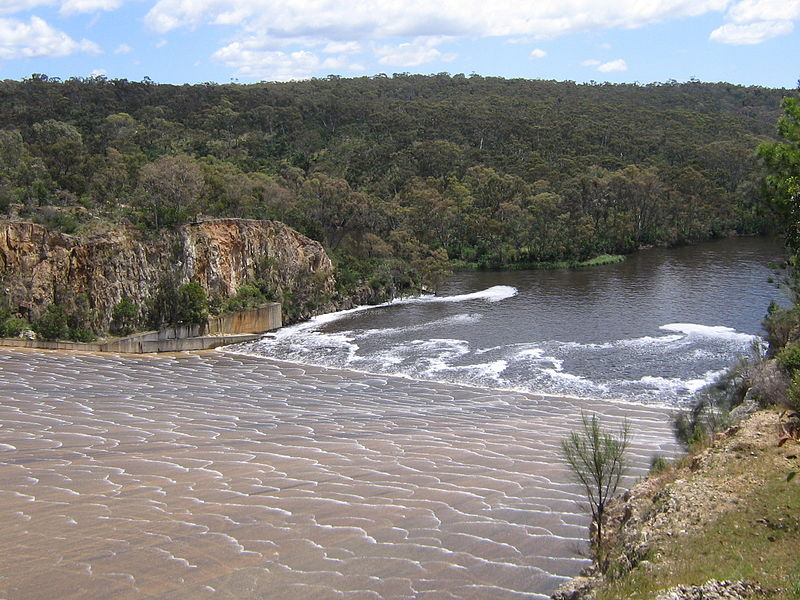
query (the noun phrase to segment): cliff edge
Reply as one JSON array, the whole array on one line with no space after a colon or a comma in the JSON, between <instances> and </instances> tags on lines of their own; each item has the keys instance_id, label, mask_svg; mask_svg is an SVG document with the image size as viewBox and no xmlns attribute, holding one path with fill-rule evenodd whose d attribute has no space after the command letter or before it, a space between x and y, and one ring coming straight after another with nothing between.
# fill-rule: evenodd
<instances>
[{"instance_id":1,"label":"cliff edge","mask_svg":"<svg viewBox=\"0 0 800 600\"><path fill-rule=\"evenodd\" d=\"M114 307L124 298L145 307L166 280L179 285L189 282L198 282L210 297L228 298L236 294L242 285L258 279L267 282L275 300L292 303L291 320L297 320L334 309L335 283L333 264L321 245L280 222L239 219L219 219L190 223L175 229L146 234L130 227L117 229L101 236L84 239L51 231L32 222L0 221L0 284L10 309L30 321L39 318L50 303L59 303L73 310L78 303L89 314L92 326L99 331L108 329Z\"/></svg>"}]
</instances>

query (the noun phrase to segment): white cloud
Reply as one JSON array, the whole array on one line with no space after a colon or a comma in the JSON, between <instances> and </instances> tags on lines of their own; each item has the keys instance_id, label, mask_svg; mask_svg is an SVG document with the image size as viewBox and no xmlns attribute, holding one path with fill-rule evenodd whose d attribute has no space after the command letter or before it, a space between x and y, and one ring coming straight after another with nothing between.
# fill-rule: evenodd
<instances>
[{"instance_id":1,"label":"white cloud","mask_svg":"<svg viewBox=\"0 0 800 600\"><path fill-rule=\"evenodd\" d=\"M541 59L547 56L547 52L539 48L536 48L531 51L529 58L532 59Z\"/></svg>"},{"instance_id":2,"label":"white cloud","mask_svg":"<svg viewBox=\"0 0 800 600\"><path fill-rule=\"evenodd\" d=\"M323 50L323 52L330 54L352 54L360 52L362 49L362 45L358 42L354 41L344 42L336 41L327 43Z\"/></svg>"},{"instance_id":3,"label":"white cloud","mask_svg":"<svg viewBox=\"0 0 800 600\"><path fill-rule=\"evenodd\" d=\"M741 0L730 7L726 15L727 23L712 31L708 39L717 42L732 45L752 45L759 44L773 38L791 33L794 29L794 21L800 19L800 0Z\"/></svg>"},{"instance_id":4,"label":"white cloud","mask_svg":"<svg viewBox=\"0 0 800 600\"><path fill-rule=\"evenodd\" d=\"M597 66L597 71L605 73L616 72L623 72L628 70L628 66L625 60L621 59L618 59L613 61L607 62Z\"/></svg>"},{"instance_id":5,"label":"white cloud","mask_svg":"<svg viewBox=\"0 0 800 600\"><path fill-rule=\"evenodd\" d=\"M34 16L27 23L14 19L0 19L0 59L8 60L21 58L44 57L61 57L77 53L99 54L101 51L98 45L86 39L76 41L62 31L56 30L41 18Z\"/></svg>"},{"instance_id":6,"label":"white cloud","mask_svg":"<svg viewBox=\"0 0 800 600\"><path fill-rule=\"evenodd\" d=\"M65 15L80 13L115 10L123 4L123 0L64 0L61 7L60 12Z\"/></svg>"},{"instance_id":7,"label":"white cloud","mask_svg":"<svg viewBox=\"0 0 800 600\"><path fill-rule=\"evenodd\" d=\"M392 46L382 46L375 51L379 57L378 62L383 65L401 67L412 67L436 61L450 62L456 58L456 54L450 53L442 53L436 46L446 40L438 36L429 38L419 37L412 41Z\"/></svg>"},{"instance_id":8,"label":"white cloud","mask_svg":"<svg viewBox=\"0 0 800 600\"><path fill-rule=\"evenodd\" d=\"M177 29L219 25L234 29L229 38L231 42L214 55L242 65L257 65L243 54L235 61L229 56L238 43L242 49L233 54L259 52L268 65L281 57L291 64L284 70L276 63L265 71L259 67L257 72L307 73L310 62L306 55L359 56L360 61L377 60L380 64L408 68L431 63L453 60L456 55L445 53L434 39L504 37L508 43L537 44L536 40L551 39L561 35L617 29L631 29L682 18L719 13L721 25L710 34L711 40L728 44L755 44L793 30L792 22L800 18L800 0L537 0L533 3L514 0L446 0L439 2L428 0L377 0L354 2L334 0L152 0L152 6L144 19L148 28L161 35ZM605 63L598 61L584 64L606 73L625 70L628 66L621 59ZM67 6L111 6L128 0L60 0ZM55 0L4 0L19 4L50 2ZM531 59L542 58L536 50L530 54ZM366 57L362 53L373 52L375 57ZM251 45L256 39L258 48Z\"/></svg>"},{"instance_id":9,"label":"white cloud","mask_svg":"<svg viewBox=\"0 0 800 600\"><path fill-rule=\"evenodd\" d=\"M3 0L0 3L0 14L11 14L31 10L39 6L46 6L55 4L57 0Z\"/></svg>"},{"instance_id":10,"label":"white cloud","mask_svg":"<svg viewBox=\"0 0 800 600\"><path fill-rule=\"evenodd\" d=\"M588 0L540 0L536 2L468 0L440 2L425 0L374 0L370 2L345 3L338 0L316 0L311 8L307 0L158 0L145 17L146 25L160 34L177 28L211 24L237 25L250 32L261 31L270 36L291 37L305 36L344 40L379 39L392 36L409 37L437 35L516 36L551 37L564 34L608 28L633 28L687 16L695 16L726 9L731 0L658 0L646 2L639 0L594 1Z\"/></svg>"},{"instance_id":11,"label":"white cloud","mask_svg":"<svg viewBox=\"0 0 800 600\"><path fill-rule=\"evenodd\" d=\"M761 21L780 21L800 19L800 0L744 0L731 7L727 15L728 19L735 23L749 23Z\"/></svg>"},{"instance_id":12,"label":"white cloud","mask_svg":"<svg viewBox=\"0 0 800 600\"><path fill-rule=\"evenodd\" d=\"M95 69L91 71L90 76L93 77L106 77L108 72L104 69Z\"/></svg>"},{"instance_id":13,"label":"white cloud","mask_svg":"<svg viewBox=\"0 0 800 600\"><path fill-rule=\"evenodd\" d=\"M581 62L582 66L595 68L597 71L605 73L616 72L623 72L628 70L628 65L624 59L618 59L603 63L602 61L595 59L588 59Z\"/></svg>"},{"instance_id":14,"label":"white cloud","mask_svg":"<svg viewBox=\"0 0 800 600\"><path fill-rule=\"evenodd\" d=\"M333 72L340 71L363 72L364 68L361 64L349 63L345 55L331 56L324 59L307 50L300 50L293 52L278 51L265 48L263 43L254 38L243 42L234 42L215 52L212 58L216 61L235 69L237 76L255 79L265 79L275 81L284 81L310 78L322 70Z\"/></svg>"},{"instance_id":15,"label":"white cloud","mask_svg":"<svg viewBox=\"0 0 800 600\"><path fill-rule=\"evenodd\" d=\"M125 43L121 43L114 51L114 54L127 54L133 51L133 47Z\"/></svg>"},{"instance_id":16,"label":"white cloud","mask_svg":"<svg viewBox=\"0 0 800 600\"><path fill-rule=\"evenodd\" d=\"M726 24L712 31L709 37L710 40L731 45L752 45L759 44L772 38L791 33L795 27L792 21L763 21L740 25L731 23Z\"/></svg>"}]
</instances>

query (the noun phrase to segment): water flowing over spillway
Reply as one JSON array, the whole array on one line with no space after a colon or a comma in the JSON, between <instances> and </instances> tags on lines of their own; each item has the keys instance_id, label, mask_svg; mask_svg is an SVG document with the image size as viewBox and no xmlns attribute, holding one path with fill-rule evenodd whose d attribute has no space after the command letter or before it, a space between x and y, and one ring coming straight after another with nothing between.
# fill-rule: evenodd
<instances>
[{"instance_id":1,"label":"water flowing over spillway","mask_svg":"<svg viewBox=\"0 0 800 600\"><path fill-rule=\"evenodd\" d=\"M7 550L0 557L0 596L11 598L271 598L387 598L519 599L541 597L588 563L579 553L587 533L587 517L576 505L581 496L557 456L558 441L574 428L580 410L599 411L610 424L626 416L634 427L631 476L643 475L653 453L673 453L667 413L649 408L494 391L309 367L220 353L141 358L0 351L0 422L0 510Z\"/></svg>"},{"instance_id":2,"label":"water flowing over spillway","mask_svg":"<svg viewBox=\"0 0 800 600\"><path fill-rule=\"evenodd\" d=\"M0 555L0 597L21 600L60 598L113 599L360 599L493 600L542 598L584 566L588 516L578 507L582 496L558 455L559 442L579 424L581 411L598 413L608 427L627 419L633 432L627 485L646 472L653 455L674 455L670 408L752 340L773 288L765 284L763 253L706 262L732 267L727 279L709 266L697 279L696 302L683 289L694 281L664 254L654 277L639 279L637 262L604 273L478 274L452 284L442 294L324 316L253 344L216 352L142 357L0 350L0 511L7 550ZM571 398L530 392L540 390L571 392ZM260 356L271 352L292 362ZM607 315L618 315L610 330Z\"/></svg>"}]
</instances>

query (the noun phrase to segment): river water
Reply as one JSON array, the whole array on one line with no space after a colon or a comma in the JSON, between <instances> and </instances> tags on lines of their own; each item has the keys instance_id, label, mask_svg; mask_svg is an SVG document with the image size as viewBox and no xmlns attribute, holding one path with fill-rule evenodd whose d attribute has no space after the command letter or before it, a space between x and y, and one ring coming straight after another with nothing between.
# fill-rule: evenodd
<instances>
[{"instance_id":1,"label":"river water","mask_svg":"<svg viewBox=\"0 0 800 600\"><path fill-rule=\"evenodd\" d=\"M265 343L221 351L152 356L124 356L0 349L0 515L5 549L0 555L0 598L19 600L79 599L252 600L543 600L557 584L584 567L588 517L578 506L583 497L558 455L559 442L576 427L582 410L598 414L608 427L627 419L632 431L626 486L646 472L652 456L675 454L668 404L684 400L694 378L703 379L750 342L773 290L764 262L780 255L776 246L762 240L739 240L673 251L653 250L618 265L583 271L456 275L438 299L420 299L318 319L314 324L287 329ZM562 397L502 388L538 389L548 384L553 391L590 392L592 397ZM295 363L242 354L270 351ZM350 367L359 370L303 365L298 360ZM695 357L676 366L683 353Z\"/></svg>"},{"instance_id":2,"label":"river water","mask_svg":"<svg viewBox=\"0 0 800 600\"><path fill-rule=\"evenodd\" d=\"M386 305L326 315L237 349L242 352L314 364L494 388L669 405L685 404L697 390L720 374L738 355L749 353L761 330L761 322L771 299L781 300L781 291L768 281L775 275L768 264L779 261L783 253L773 239L739 238L675 249L651 249L639 253L618 264L575 270L458 273L434 296L401 300Z\"/></svg>"}]
</instances>

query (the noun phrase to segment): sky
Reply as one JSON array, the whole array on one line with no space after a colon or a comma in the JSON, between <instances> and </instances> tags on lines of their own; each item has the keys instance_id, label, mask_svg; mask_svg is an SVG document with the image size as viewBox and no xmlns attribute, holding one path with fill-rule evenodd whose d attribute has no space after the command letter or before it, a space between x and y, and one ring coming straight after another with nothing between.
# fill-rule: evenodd
<instances>
[{"instance_id":1,"label":"sky","mask_svg":"<svg viewBox=\"0 0 800 600\"><path fill-rule=\"evenodd\" d=\"M513 78L640 83L697 80L796 89L800 75L800 0L211 0L0 0L0 79L22 79L36 72L53 77L103 77L171 83L286 81L338 75L348 77L401 73L458 73Z\"/></svg>"}]
</instances>

